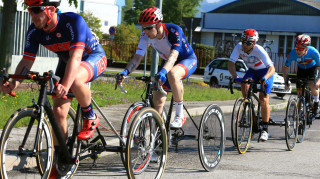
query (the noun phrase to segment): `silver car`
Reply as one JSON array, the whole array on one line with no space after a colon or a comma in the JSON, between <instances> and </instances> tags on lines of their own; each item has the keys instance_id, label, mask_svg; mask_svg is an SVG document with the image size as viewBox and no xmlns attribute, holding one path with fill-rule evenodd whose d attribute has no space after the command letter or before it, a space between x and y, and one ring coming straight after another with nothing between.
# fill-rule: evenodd
<instances>
[{"instance_id":1,"label":"silver car","mask_svg":"<svg viewBox=\"0 0 320 179\"><path fill-rule=\"evenodd\" d=\"M227 67L229 59L227 58L217 58L213 60L206 66L206 67L204 71L203 81L213 87L218 86L228 86L229 82L228 77L232 77ZM282 97L286 94L291 94L291 87L289 90L285 90L285 86L283 77L278 75L279 74L275 73L273 86L271 92L276 94L278 97ZM242 79L248 69L247 65L242 61L244 60L239 59L235 64L236 68L236 72L239 77ZM239 87L239 84L235 84L236 87Z\"/></svg>"}]
</instances>

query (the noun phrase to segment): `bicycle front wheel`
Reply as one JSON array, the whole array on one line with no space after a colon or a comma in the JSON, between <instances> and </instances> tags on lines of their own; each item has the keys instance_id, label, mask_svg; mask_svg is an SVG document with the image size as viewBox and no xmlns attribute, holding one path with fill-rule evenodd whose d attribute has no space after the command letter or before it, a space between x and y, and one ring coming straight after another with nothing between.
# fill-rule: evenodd
<instances>
[{"instance_id":1,"label":"bicycle front wheel","mask_svg":"<svg viewBox=\"0 0 320 179\"><path fill-rule=\"evenodd\" d=\"M218 165L221 159L224 152L224 143L225 139L224 130L224 119L223 114L219 106L214 104L210 104L212 105L208 106L203 115L200 124L199 134L198 141L198 148L200 160L203 167L206 171L211 171L215 169Z\"/></svg>"},{"instance_id":2,"label":"bicycle front wheel","mask_svg":"<svg viewBox=\"0 0 320 179\"><path fill-rule=\"evenodd\" d=\"M251 139L252 131L252 123L253 125L252 112L251 103L247 100L245 100L241 102L241 103L238 111L236 125L237 126L236 131L236 143L237 149L240 154L242 154L246 153L246 152L249 147Z\"/></svg>"},{"instance_id":3,"label":"bicycle front wheel","mask_svg":"<svg viewBox=\"0 0 320 179\"><path fill-rule=\"evenodd\" d=\"M164 122L160 116L155 109L148 107L142 109L133 120L132 124L129 130L126 146L126 167L128 170L128 177L133 178L135 174L140 174L134 178L161 178L164 172L166 162L168 146L167 141L167 135ZM145 169L148 167L148 170Z\"/></svg>"},{"instance_id":4,"label":"bicycle front wheel","mask_svg":"<svg viewBox=\"0 0 320 179\"><path fill-rule=\"evenodd\" d=\"M244 100L242 97L238 97L235 102L234 105L232 114L231 125L231 133L232 139L234 146L238 146L236 144L236 129L237 113L238 113L241 102Z\"/></svg>"},{"instance_id":5,"label":"bicycle front wheel","mask_svg":"<svg viewBox=\"0 0 320 179\"><path fill-rule=\"evenodd\" d=\"M299 122L298 109L296 99L292 98L292 99L288 101L287 110L286 109L285 127L285 135L287 147L290 151L294 149L297 139L298 130Z\"/></svg>"},{"instance_id":6,"label":"bicycle front wheel","mask_svg":"<svg viewBox=\"0 0 320 179\"><path fill-rule=\"evenodd\" d=\"M1 174L1 178L5 179L28 178L48 178L49 175L52 168L53 154L53 145L52 134L47 120L47 116L45 115L40 125L40 116L37 109L33 107L25 107L16 111L10 118L2 131L0 149L1 155L0 160ZM38 132L38 138L35 136ZM38 141L36 146L35 141Z\"/></svg>"}]
</instances>

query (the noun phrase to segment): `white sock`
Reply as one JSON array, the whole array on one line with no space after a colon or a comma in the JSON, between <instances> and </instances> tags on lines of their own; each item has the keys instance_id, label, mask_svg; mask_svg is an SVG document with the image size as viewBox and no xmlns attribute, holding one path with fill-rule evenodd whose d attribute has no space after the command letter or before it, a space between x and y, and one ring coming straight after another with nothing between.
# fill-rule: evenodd
<instances>
[{"instance_id":1,"label":"white sock","mask_svg":"<svg viewBox=\"0 0 320 179\"><path fill-rule=\"evenodd\" d=\"M319 96L313 96L314 100L314 102L319 102Z\"/></svg>"},{"instance_id":2,"label":"white sock","mask_svg":"<svg viewBox=\"0 0 320 179\"><path fill-rule=\"evenodd\" d=\"M176 115L179 115L184 116L183 111L183 100L179 102L175 102L176 110Z\"/></svg>"}]
</instances>

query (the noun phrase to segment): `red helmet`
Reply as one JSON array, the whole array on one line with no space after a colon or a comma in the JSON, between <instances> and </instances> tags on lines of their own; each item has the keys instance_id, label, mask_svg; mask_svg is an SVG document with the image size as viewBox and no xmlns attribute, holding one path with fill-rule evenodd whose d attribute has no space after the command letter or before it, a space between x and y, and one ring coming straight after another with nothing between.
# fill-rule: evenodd
<instances>
[{"instance_id":1,"label":"red helmet","mask_svg":"<svg viewBox=\"0 0 320 179\"><path fill-rule=\"evenodd\" d=\"M257 42L259 38L258 32L254 29L246 29L242 34L241 36L241 40L246 41Z\"/></svg>"},{"instance_id":2,"label":"red helmet","mask_svg":"<svg viewBox=\"0 0 320 179\"><path fill-rule=\"evenodd\" d=\"M305 34L301 34L303 35L299 35L296 37L295 44L296 47L302 47L302 48L307 46L311 43L311 39L310 36L309 36Z\"/></svg>"},{"instance_id":3,"label":"red helmet","mask_svg":"<svg viewBox=\"0 0 320 179\"><path fill-rule=\"evenodd\" d=\"M56 7L60 5L60 0L24 0L24 3L28 6L54 6Z\"/></svg>"},{"instance_id":4,"label":"red helmet","mask_svg":"<svg viewBox=\"0 0 320 179\"><path fill-rule=\"evenodd\" d=\"M163 16L160 9L156 7L153 6L153 7L148 8L143 10L140 15L138 23L141 24L155 24L159 22L162 22L163 18Z\"/></svg>"}]
</instances>

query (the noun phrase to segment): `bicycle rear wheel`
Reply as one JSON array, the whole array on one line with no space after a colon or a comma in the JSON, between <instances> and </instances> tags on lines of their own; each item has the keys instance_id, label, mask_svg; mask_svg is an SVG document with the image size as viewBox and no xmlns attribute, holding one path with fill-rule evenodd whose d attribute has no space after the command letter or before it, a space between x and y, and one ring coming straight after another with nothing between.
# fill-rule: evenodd
<instances>
[{"instance_id":1,"label":"bicycle rear wheel","mask_svg":"<svg viewBox=\"0 0 320 179\"><path fill-rule=\"evenodd\" d=\"M235 102L234 105L232 114L231 125L231 132L232 140L235 147L236 145L236 129L237 113L238 113L241 102L244 100L242 97L238 97Z\"/></svg>"},{"instance_id":2,"label":"bicycle rear wheel","mask_svg":"<svg viewBox=\"0 0 320 179\"><path fill-rule=\"evenodd\" d=\"M247 150L249 147L251 139L252 131L252 123L253 125L252 112L251 103L247 100L246 99L241 102L241 103L238 111L236 125L237 126L236 131L236 143L237 149L240 154L244 154Z\"/></svg>"},{"instance_id":3,"label":"bicycle rear wheel","mask_svg":"<svg viewBox=\"0 0 320 179\"><path fill-rule=\"evenodd\" d=\"M292 99L288 101L287 110L286 109L285 127L285 132L286 144L289 151L290 149L290 151L294 149L297 139L298 129L299 124L299 120L297 104L296 100L293 97Z\"/></svg>"},{"instance_id":4,"label":"bicycle rear wheel","mask_svg":"<svg viewBox=\"0 0 320 179\"><path fill-rule=\"evenodd\" d=\"M210 104L207 108L204 113L201 120L200 125L198 141L198 148L200 160L203 167L206 171L211 171L215 169L218 165L223 155L224 151L224 143L225 139L224 130L224 121L223 114L219 106L214 104Z\"/></svg>"},{"instance_id":5,"label":"bicycle rear wheel","mask_svg":"<svg viewBox=\"0 0 320 179\"><path fill-rule=\"evenodd\" d=\"M16 111L10 118L4 128L1 137L0 152L1 150L0 164L1 170L1 178L7 179L14 178L48 178L49 175L52 168L53 156L53 143L51 131L47 119L47 115L44 115L43 120L40 125L40 115L35 107L25 107ZM36 136L37 130L39 134L37 139ZM38 143L35 148L35 141L38 141ZM39 124L40 128L37 128Z\"/></svg>"},{"instance_id":6,"label":"bicycle rear wheel","mask_svg":"<svg viewBox=\"0 0 320 179\"><path fill-rule=\"evenodd\" d=\"M299 120L298 130L297 141L298 143L302 143L304 139L306 133L307 119L307 113L306 109L305 100L304 98L298 98L297 105Z\"/></svg>"},{"instance_id":7,"label":"bicycle rear wheel","mask_svg":"<svg viewBox=\"0 0 320 179\"><path fill-rule=\"evenodd\" d=\"M167 141L167 135L164 122L158 113L152 108L146 107L141 110L133 120L132 124L129 130L126 146L126 166L128 170L128 177L133 178L135 174L141 174L134 177L136 178L161 178L164 172L165 167L168 148ZM147 166L149 168L146 170Z\"/></svg>"}]
</instances>

